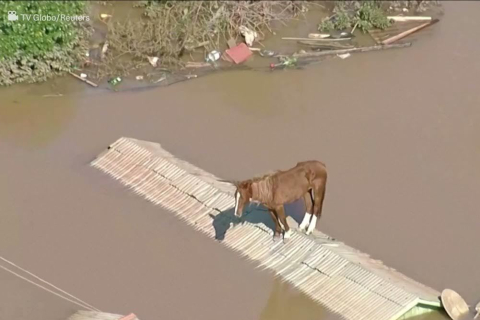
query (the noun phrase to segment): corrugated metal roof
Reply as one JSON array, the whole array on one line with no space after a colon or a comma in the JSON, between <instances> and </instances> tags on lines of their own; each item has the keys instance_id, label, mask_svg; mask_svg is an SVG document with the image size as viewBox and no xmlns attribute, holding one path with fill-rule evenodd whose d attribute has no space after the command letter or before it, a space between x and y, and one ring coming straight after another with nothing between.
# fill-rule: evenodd
<instances>
[{"instance_id":1,"label":"corrugated metal roof","mask_svg":"<svg viewBox=\"0 0 480 320\"><path fill-rule=\"evenodd\" d=\"M344 319L365 320L383 320L396 319L420 302L440 307L439 292L411 279L391 268L361 252L340 242L332 240L329 236L317 231L310 237L296 231L288 243L272 242L271 238L273 231L262 222L235 224L233 214L224 214L233 208L235 187L230 184L221 182L213 175L175 157L155 143L128 138L120 138L94 160L91 165L109 174L150 201L163 206L197 229L212 237L220 230L226 231L222 243L248 258L257 262L259 267L271 270ZM254 211L246 214L251 215Z\"/></svg>"}]
</instances>

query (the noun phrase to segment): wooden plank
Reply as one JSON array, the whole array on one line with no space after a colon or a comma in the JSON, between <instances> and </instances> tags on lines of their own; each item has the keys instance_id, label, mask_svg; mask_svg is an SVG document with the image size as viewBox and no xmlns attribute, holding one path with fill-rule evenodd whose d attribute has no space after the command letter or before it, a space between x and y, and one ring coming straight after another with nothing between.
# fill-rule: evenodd
<instances>
[{"instance_id":1,"label":"wooden plank","mask_svg":"<svg viewBox=\"0 0 480 320\"><path fill-rule=\"evenodd\" d=\"M425 23L419 26L408 30L397 35L382 41L382 44L387 45L404 38L409 35L414 33L420 30L436 23L440 20L436 19L430 22L426 23Z\"/></svg>"},{"instance_id":2,"label":"wooden plank","mask_svg":"<svg viewBox=\"0 0 480 320\"><path fill-rule=\"evenodd\" d=\"M295 57L301 58L312 57L317 57L331 55L342 54L346 53L363 52L375 51L396 48L410 47L412 43L405 43L401 44L381 45L367 47L362 47L349 49L333 50L316 52L296 53L292 55Z\"/></svg>"}]
</instances>

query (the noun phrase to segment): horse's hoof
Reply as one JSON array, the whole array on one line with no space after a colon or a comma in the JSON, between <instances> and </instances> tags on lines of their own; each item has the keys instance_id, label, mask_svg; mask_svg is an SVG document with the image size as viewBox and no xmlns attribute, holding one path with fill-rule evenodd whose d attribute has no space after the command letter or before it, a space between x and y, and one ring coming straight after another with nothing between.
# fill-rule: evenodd
<instances>
[{"instance_id":1,"label":"horse's hoof","mask_svg":"<svg viewBox=\"0 0 480 320\"><path fill-rule=\"evenodd\" d=\"M273 238L273 242L277 242L281 240L282 239L280 235L274 235Z\"/></svg>"}]
</instances>

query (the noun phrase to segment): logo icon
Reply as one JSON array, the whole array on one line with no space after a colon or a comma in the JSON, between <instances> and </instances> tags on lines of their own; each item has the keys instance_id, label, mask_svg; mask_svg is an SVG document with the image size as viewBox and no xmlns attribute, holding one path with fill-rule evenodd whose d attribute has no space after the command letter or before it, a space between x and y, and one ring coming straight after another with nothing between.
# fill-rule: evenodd
<instances>
[{"instance_id":1,"label":"logo icon","mask_svg":"<svg viewBox=\"0 0 480 320\"><path fill-rule=\"evenodd\" d=\"M8 21L17 21L18 19L18 14L17 16L16 11L8 11Z\"/></svg>"}]
</instances>

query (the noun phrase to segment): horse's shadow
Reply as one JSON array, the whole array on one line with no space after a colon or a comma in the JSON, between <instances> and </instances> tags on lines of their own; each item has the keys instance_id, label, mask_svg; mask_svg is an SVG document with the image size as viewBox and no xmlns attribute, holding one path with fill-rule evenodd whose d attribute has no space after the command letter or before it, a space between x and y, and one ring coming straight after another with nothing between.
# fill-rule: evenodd
<instances>
[{"instance_id":1,"label":"horse's shadow","mask_svg":"<svg viewBox=\"0 0 480 320\"><path fill-rule=\"evenodd\" d=\"M262 223L273 231L275 230L275 225L267 209L262 205L251 203L245 208L243 215L240 218L235 216L233 207L216 215L209 215L213 220L212 224L215 231L215 239L220 241L224 240L227 231L232 227L244 222L248 222L254 224L260 224ZM292 217L296 223L300 223L305 209L302 199L301 199L289 204L285 205L285 211L286 215Z\"/></svg>"}]
</instances>

